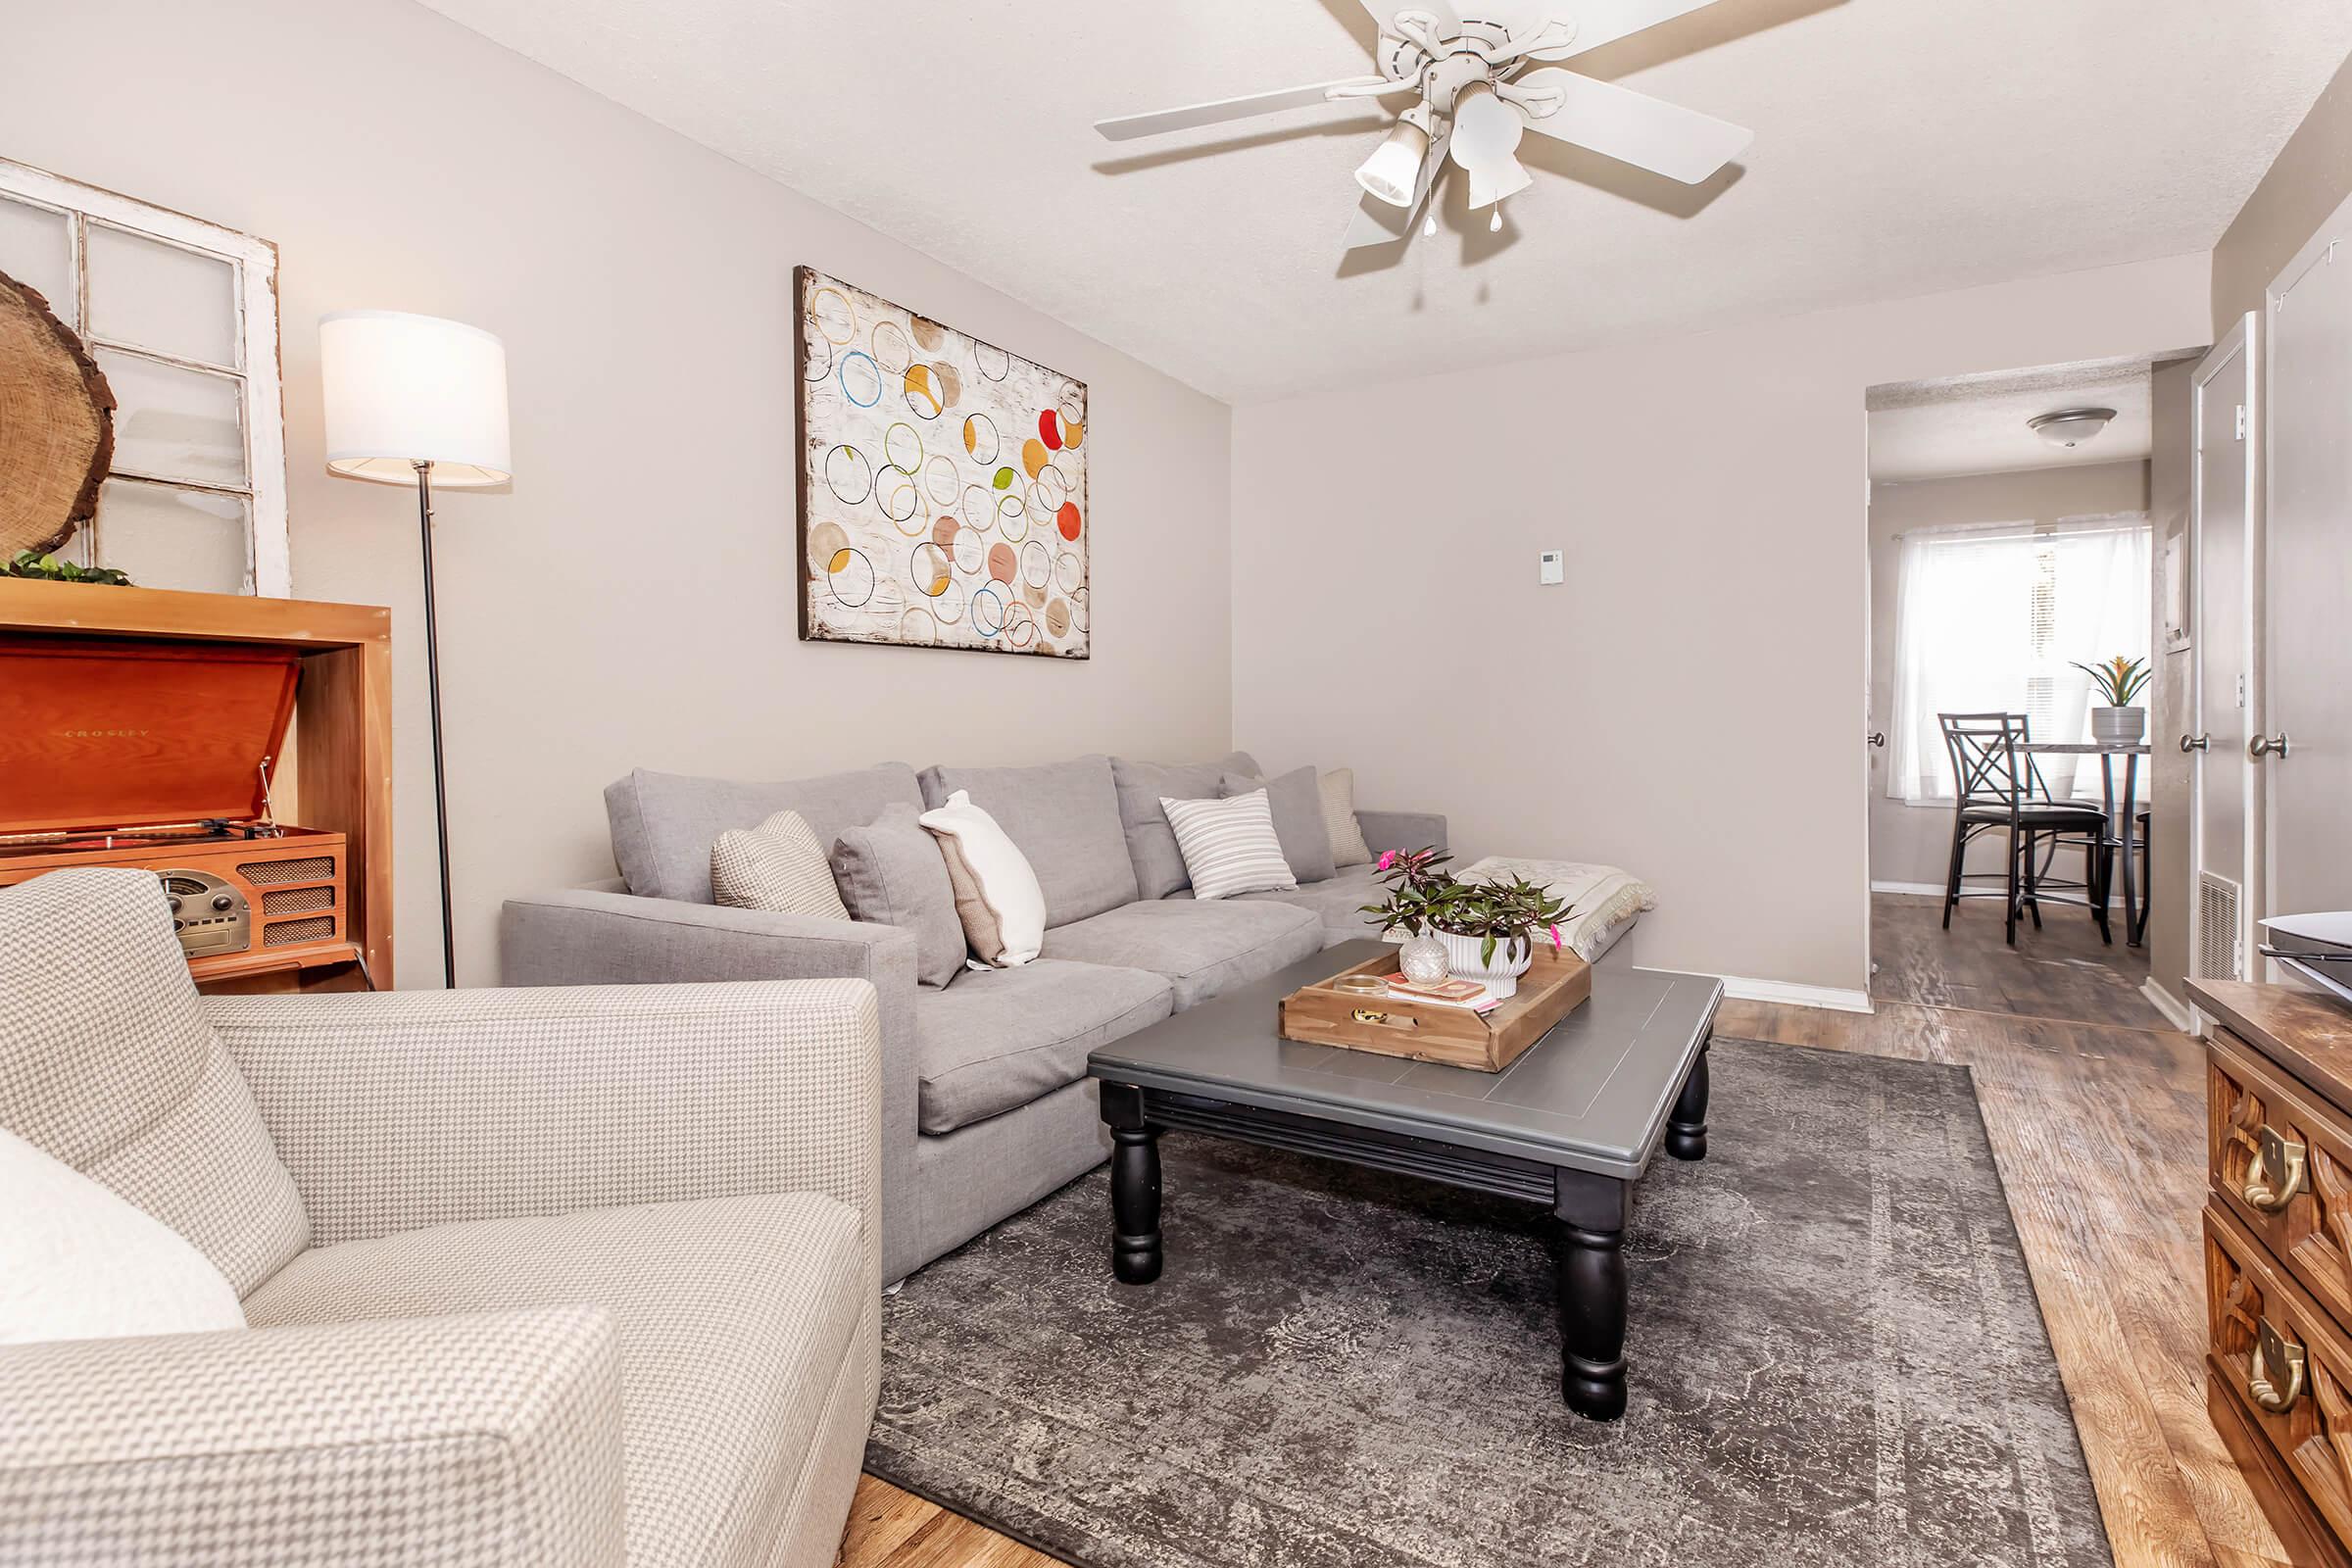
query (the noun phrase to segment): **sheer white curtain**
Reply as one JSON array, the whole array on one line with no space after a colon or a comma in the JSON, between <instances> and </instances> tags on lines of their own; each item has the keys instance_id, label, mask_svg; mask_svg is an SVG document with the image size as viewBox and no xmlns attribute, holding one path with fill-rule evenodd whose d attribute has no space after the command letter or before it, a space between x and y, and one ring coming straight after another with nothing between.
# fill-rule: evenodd
<instances>
[{"instance_id":1,"label":"sheer white curtain","mask_svg":"<svg viewBox=\"0 0 2352 1568\"><path fill-rule=\"evenodd\" d=\"M2109 516L1917 529L1901 536L1888 794L1907 802L1949 802L1955 785L1936 716L1945 711L2026 713L2035 740L2089 741L2092 682L2073 662L2099 662L2117 654L2145 659L2149 650L2150 529L2144 513ZM2053 794L2096 796L2100 788L2097 759L2043 757L2040 768Z\"/></svg>"}]
</instances>

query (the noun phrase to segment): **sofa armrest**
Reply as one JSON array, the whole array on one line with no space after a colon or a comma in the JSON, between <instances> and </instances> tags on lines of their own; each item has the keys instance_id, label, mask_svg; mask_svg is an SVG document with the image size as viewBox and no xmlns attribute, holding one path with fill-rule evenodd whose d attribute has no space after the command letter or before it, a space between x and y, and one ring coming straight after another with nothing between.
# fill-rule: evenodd
<instances>
[{"instance_id":1,"label":"sofa armrest","mask_svg":"<svg viewBox=\"0 0 2352 1568\"><path fill-rule=\"evenodd\" d=\"M216 1564L428 1562L482 1568L560 1563L620 1568L626 1557L619 1374L612 1324L601 1307L567 1306L521 1311L0 1347L0 1562Z\"/></svg>"},{"instance_id":2,"label":"sofa armrest","mask_svg":"<svg viewBox=\"0 0 2352 1568\"><path fill-rule=\"evenodd\" d=\"M1376 811L1359 809L1355 814L1366 843L1375 857L1387 851L1412 851L1431 846L1442 852L1447 849L1447 820L1443 814L1423 812Z\"/></svg>"},{"instance_id":3,"label":"sofa armrest","mask_svg":"<svg viewBox=\"0 0 2352 1568\"><path fill-rule=\"evenodd\" d=\"M454 1222L743 1195L807 1191L829 1195L858 1212L877 1292L881 1219L876 994L863 980L808 981L205 999L202 1008L247 1080L322 1246Z\"/></svg>"},{"instance_id":4,"label":"sofa armrest","mask_svg":"<svg viewBox=\"0 0 2352 1568\"><path fill-rule=\"evenodd\" d=\"M883 1279L895 1281L915 1266L920 1250L915 1196L918 1076L914 1013L916 947L912 933L895 926L738 909L611 892L574 890L509 900L502 914L502 979L509 987L666 984L836 977L862 979L874 986L879 1005Z\"/></svg>"}]
</instances>

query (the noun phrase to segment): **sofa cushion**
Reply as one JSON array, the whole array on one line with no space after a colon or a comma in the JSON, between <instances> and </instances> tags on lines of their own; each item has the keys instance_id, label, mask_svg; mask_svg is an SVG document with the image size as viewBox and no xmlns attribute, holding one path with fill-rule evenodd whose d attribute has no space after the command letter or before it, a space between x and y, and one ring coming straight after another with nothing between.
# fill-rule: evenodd
<instances>
[{"instance_id":1,"label":"sofa cushion","mask_svg":"<svg viewBox=\"0 0 2352 1568\"><path fill-rule=\"evenodd\" d=\"M1136 873L1128 857L1109 758L1091 755L1063 762L1030 767L930 767L919 778L928 808L944 808L953 792L962 790L996 820L1030 862L1046 900L1048 926L1084 918L1137 899Z\"/></svg>"},{"instance_id":2,"label":"sofa cushion","mask_svg":"<svg viewBox=\"0 0 2352 1568\"><path fill-rule=\"evenodd\" d=\"M1306 765L1270 780L1230 772L1219 781L1222 793L1230 798L1262 788L1267 793L1273 824L1285 860L1298 884L1329 879L1336 869L1332 840L1325 821L1322 795L1315 770Z\"/></svg>"},{"instance_id":3,"label":"sofa cushion","mask_svg":"<svg viewBox=\"0 0 2352 1568\"><path fill-rule=\"evenodd\" d=\"M918 1123L924 1134L942 1134L1022 1106L1085 1076L1091 1050L1169 1015L1173 992L1168 980L1144 970L1041 959L1016 968L968 973L948 991L920 994L916 1001L916 1052L919 1077Z\"/></svg>"},{"instance_id":4,"label":"sofa cushion","mask_svg":"<svg viewBox=\"0 0 2352 1568\"><path fill-rule=\"evenodd\" d=\"M1241 900L1283 904L1308 911L1320 922L1325 947L1347 940L1376 940L1380 935L1377 922L1360 912L1360 906L1381 902L1387 891L1372 863L1349 866L1330 877L1313 883L1302 882L1298 888L1240 895Z\"/></svg>"},{"instance_id":5,"label":"sofa cushion","mask_svg":"<svg viewBox=\"0 0 2352 1568\"><path fill-rule=\"evenodd\" d=\"M1187 765L1138 761L1114 757L1111 761L1122 828L1142 900L1156 900L1190 883L1172 829L1160 805L1162 797L1189 801L1215 797L1225 776L1256 773L1254 760L1239 752L1213 762Z\"/></svg>"},{"instance_id":6,"label":"sofa cushion","mask_svg":"<svg viewBox=\"0 0 2352 1568\"><path fill-rule=\"evenodd\" d=\"M1127 906L1048 931L1044 948L1045 957L1148 970L1168 978L1177 1010L1311 956L1323 947L1321 922L1306 910L1278 904L1172 898Z\"/></svg>"},{"instance_id":7,"label":"sofa cushion","mask_svg":"<svg viewBox=\"0 0 2352 1568\"><path fill-rule=\"evenodd\" d=\"M1256 786L1239 794L1204 800L1162 799L1161 805L1175 833L1194 893L1199 900L1215 901L1251 891L1296 887L1297 881L1281 850L1265 789Z\"/></svg>"},{"instance_id":8,"label":"sofa cushion","mask_svg":"<svg viewBox=\"0 0 2352 1568\"><path fill-rule=\"evenodd\" d=\"M709 864L713 844L721 832L755 827L779 810L793 810L808 824L820 844L830 847L845 829L870 822L889 805L900 801L920 811L924 801L911 768L902 763L886 763L870 769L782 782L744 782L637 770L607 788L605 795L614 858L632 894L710 905L713 900Z\"/></svg>"},{"instance_id":9,"label":"sofa cushion","mask_svg":"<svg viewBox=\"0 0 2352 1568\"><path fill-rule=\"evenodd\" d=\"M247 1301L254 1326L416 1317L579 1303L601 1306L614 1319L620 1366L626 1528L632 1562L698 1563L765 1561L819 1426L828 1395L854 1346L867 1291L856 1211L822 1195L800 1193L644 1205L438 1226L317 1250L295 1260Z\"/></svg>"},{"instance_id":10,"label":"sofa cushion","mask_svg":"<svg viewBox=\"0 0 2352 1568\"><path fill-rule=\"evenodd\" d=\"M244 1077L204 1016L160 881L148 870L108 866L56 871L0 892L0 1125L179 1232L243 1295L309 1245L309 1220Z\"/></svg>"},{"instance_id":11,"label":"sofa cushion","mask_svg":"<svg viewBox=\"0 0 2352 1568\"><path fill-rule=\"evenodd\" d=\"M960 973L967 956L967 942L950 874L936 838L920 824L915 808L894 802L872 822L845 829L833 847L831 862L839 892L854 920L907 929L915 935L917 948L916 978L919 986L944 989Z\"/></svg>"}]
</instances>

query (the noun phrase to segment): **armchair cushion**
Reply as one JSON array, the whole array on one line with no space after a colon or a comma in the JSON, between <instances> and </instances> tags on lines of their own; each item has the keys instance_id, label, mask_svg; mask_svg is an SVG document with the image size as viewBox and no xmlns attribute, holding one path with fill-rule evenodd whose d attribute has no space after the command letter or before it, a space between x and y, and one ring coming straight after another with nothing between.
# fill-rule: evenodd
<instances>
[{"instance_id":1,"label":"armchair cushion","mask_svg":"<svg viewBox=\"0 0 2352 1568\"><path fill-rule=\"evenodd\" d=\"M435 1564L437 1568L619 1568L625 1558L620 1389L612 1319L598 1308L577 1304L521 1312L0 1347L0 1561L12 1563L171 1563L176 1568L242 1568L246 1564Z\"/></svg>"},{"instance_id":2,"label":"armchair cushion","mask_svg":"<svg viewBox=\"0 0 2352 1568\"><path fill-rule=\"evenodd\" d=\"M203 1014L159 879L147 870L105 867L55 871L0 893L0 1124L175 1229L205 1254L242 1296L296 1254L310 1241L306 1213L243 1078Z\"/></svg>"},{"instance_id":3,"label":"armchair cushion","mask_svg":"<svg viewBox=\"0 0 2352 1568\"><path fill-rule=\"evenodd\" d=\"M847 1368L854 1379L869 1376L856 1332L875 1286L862 1263L858 1214L831 1198L797 1192L443 1226L320 1249L297 1258L247 1301L256 1326L410 1318L590 1302L610 1314L616 1333L623 1472L632 1565L758 1562L773 1547L834 1386Z\"/></svg>"}]
</instances>

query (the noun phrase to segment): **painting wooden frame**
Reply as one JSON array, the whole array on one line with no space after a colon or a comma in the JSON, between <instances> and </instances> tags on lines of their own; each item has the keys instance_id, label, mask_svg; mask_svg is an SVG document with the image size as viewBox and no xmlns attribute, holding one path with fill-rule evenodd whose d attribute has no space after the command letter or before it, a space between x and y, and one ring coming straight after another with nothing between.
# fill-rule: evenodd
<instances>
[{"instance_id":1,"label":"painting wooden frame","mask_svg":"<svg viewBox=\"0 0 2352 1568\"><path fill-rule=\"evenodd\" d=\"M1086 383L804 265L794 270L798 626L802 641L852 642L1084 660L1091 657L1091 534Z\"/></svg>"}]
</instances>

